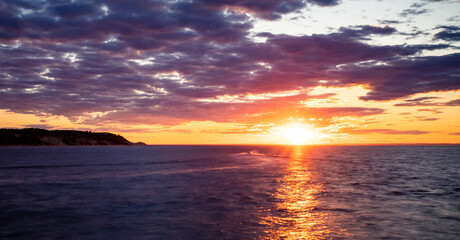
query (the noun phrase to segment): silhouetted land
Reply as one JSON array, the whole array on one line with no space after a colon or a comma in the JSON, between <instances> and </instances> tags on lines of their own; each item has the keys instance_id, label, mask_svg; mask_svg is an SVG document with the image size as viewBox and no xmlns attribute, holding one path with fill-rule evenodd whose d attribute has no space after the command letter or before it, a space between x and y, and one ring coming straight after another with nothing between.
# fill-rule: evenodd
<instances>
[{"instance_id":1,"label":"silhouetted land","mask_svg":"<svg viewBox=\"0 0 460 240\"><path fill-rule=\"evenodd\" d=\"M142 143L133 143L121 136L110 133L102 132L81 131L65 130L48 130L33 128L28 128L24 129L0 129L0 145L13 146L23 145L24 146L50 146L73 145L146 145Z\"/></svg>"}]
</instances>

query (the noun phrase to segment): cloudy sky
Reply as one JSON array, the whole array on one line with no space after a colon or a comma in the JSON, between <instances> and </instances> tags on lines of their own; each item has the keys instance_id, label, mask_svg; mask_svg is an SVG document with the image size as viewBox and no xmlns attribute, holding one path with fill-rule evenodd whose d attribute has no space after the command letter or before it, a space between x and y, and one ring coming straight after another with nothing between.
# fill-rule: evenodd
<instances>
[{"instance_id":1,"label":"cloudy sky","mask_svg":"<svg viewBox=\"0 0 460 240\"><path fill-rule=\"evenodd\" d=\"M116 132L132 140L154 144L284 144L283 132L293 126L306 130L312 136L308 143L460 143L460 4L457 0L274 0L256 1L246 0L179 0L175 1L57 0L2 0L0 7L0 128L39 127L49 129L72 129Z\"/></svg>"}]
</instances>

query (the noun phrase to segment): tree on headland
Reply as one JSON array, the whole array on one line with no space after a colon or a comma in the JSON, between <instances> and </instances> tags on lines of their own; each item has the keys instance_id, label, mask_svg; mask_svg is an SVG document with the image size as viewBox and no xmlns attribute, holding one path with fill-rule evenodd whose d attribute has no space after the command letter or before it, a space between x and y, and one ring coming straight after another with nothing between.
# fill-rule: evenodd
<instances>
[{"instance_id":1,"label":"tree on headland","mask_svg":"<svg viewBox=\"0 0 460 240\"><path fill-rule=\"evenodd\" d=\"M0 145L6 145L13 146L17 145L32 146L42 146L65 145L134 145L134 144L123 137L115 134L104 132L79 131L71 130L48 130L33 128L27 128L23 129L0 129ZM143 143L138 143L136 145L140 145Z\"/></svg>"}]
</instances>

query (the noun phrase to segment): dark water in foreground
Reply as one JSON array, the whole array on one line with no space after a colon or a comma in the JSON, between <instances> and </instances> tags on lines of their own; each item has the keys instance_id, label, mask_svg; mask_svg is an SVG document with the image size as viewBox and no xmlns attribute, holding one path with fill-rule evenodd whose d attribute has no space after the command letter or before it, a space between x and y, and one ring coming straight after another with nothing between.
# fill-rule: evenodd
<instances>
[{"instance_id":1,"label":"dark water in foreground","mask_svg":"<svg viewBox=\"0 0 460 240\"><path fill-rule=\"evenodd\" d=\"M271 147L141 146L122 147L111 146L107 147L34 147L0 148L0 239L460 239L460 146L435 146Z\"/></svg>"}]
</instances>

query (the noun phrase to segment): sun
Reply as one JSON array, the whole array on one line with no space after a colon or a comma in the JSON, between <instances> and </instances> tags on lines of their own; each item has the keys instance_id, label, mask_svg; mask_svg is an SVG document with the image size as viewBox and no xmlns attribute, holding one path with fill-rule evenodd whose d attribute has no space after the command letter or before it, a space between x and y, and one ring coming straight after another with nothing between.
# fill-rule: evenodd
<instances>
[{"instance_id":1,"label":"sun","mask_svg":"<svg viewBox=\"0 0 460 240\"><path fill-rule=\"evenodd\" d=\"M306 143L311 140L314 136L312 132L300 126L289 126L284 129L283 132L284 137L293 145L301 145Z\"/></svg>"}]
</instances>

